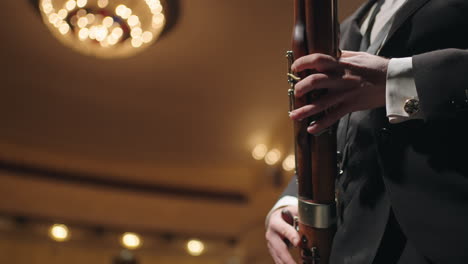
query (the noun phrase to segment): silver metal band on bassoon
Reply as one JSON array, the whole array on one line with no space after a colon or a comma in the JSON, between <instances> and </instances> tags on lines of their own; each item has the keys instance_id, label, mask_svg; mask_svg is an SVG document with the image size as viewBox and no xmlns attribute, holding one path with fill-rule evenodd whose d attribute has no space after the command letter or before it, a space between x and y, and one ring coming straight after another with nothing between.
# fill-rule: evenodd
<instances>
[{"instance_id":1,"label":"silver metal band on bassoon","mask_svg":"<svg viewBox=\"0 0 468 264\"><path fill-rule=\"evenodd\" d=\"M328 228L335 224L336 224L336 207L335 203L327 204L318 204L309 202L299 199L298 209L299 211L299 221L303 224L316 228Z\"/></svg>"}]
</instances>

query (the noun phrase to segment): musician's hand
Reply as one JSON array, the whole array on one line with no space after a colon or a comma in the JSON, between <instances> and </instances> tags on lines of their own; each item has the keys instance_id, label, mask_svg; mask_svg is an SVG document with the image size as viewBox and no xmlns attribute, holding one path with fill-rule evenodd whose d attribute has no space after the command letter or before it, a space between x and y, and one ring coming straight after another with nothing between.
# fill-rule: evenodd
<instances>
[{"instance_id":1,"label":"musician's hand","mask_svg":"<svg viewBox=\"0 0 468 264\"><path fill-rule=\"evenodd\" d=\"M290 119L299 120L327 110L326 115L307 128L309 133L315 134L332 125L347 113L380 107L385 105L385 91L387 70L389 59L362 52L355 52L343 51L341 59L337 60L331 56L320 54L313 54L302 57L298 59L293 63L292 68L293 72L300 72L306 70L312 70L317 73L311 75L298 82L295 89L295 96L300 97L314 90L321 89L328 89L328 93L320 97L318 100L291 112Z\"/></svg>"},{"instance_id":2,"label":"musician's hand","mask_svg":"<svg viewBox=\"0 0 468 264\"><path fill-rule=\"evenodd\" d=\"M292 243L292 245L297 246L300 238L298 233L293 227L290 223L286 222L282 217L281 213L283 209L289 210L293 216L297 216L297 206L289 206L280 208L271 213L267 221L267 225L266 238L269 251L276 264L296 264L289 252L288 247L284 240L286 239Z\"/></svg>"}]
</instances>

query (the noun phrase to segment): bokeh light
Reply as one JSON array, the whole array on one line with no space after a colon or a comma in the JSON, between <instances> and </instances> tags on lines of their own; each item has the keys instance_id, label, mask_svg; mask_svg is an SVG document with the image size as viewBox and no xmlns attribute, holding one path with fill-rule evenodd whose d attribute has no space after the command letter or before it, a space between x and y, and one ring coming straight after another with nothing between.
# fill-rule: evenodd
<instances>
[{"instance_id":1,"label":"bokeh light","mask_svg":"<svg viewBox=\"0 0 468 264\"><path fill-rule=\"evenodd\" d=\"M282 166L285 171L291 171L295 169L295 157L292 153L291 155L288 155L283 161Z\"/></svg>"},{"instance_id":2,"label":"bokeh light","mask_svg":"<svg viewBox=\"0 0 468 264\"><path fill-rule=\"evenodd\" d=\"M257 144L252 151L252 157L257 160L262 160L265 156L268 150L266 145L262 144Z\"/></svg>"},{"instance_id":3,"label":"bokeh light","mask_svg":"<svg viewBox=\"0 0 468 264\"><path fill-rule=\"evenodd\" d=\"M193 239L189 241L188 240L186 248L189 254L193 256L199 256L203 253L205 248L204 243L199 240Z\"/></svg>"},{"instance_id":4,"label":"bokeh light","mask_svg":"<svg viewBox=\"0 0 468 264\"><path fill-rule=\"evenodd\" d=\"M280 160L281 156L281 152L277 149L271 149L265 156L265 162L269 165L273 165L277 163Z\"/></svg>"},{"instance_id":5,"label":"bokeh light","mask_svg":"<svg viewBox=\"0 0 468 264\"><path fill-rule=\"evenodd\" d=\"M121 238L121 245L128 249L136 249L142 246L142 241L139 235L138 235L135 233L127 232L123 234Z\"/></svg>"},{"instance_id":6,"label":"bokeh light","mask_svg":"<svg viewBox=\"0 0 468 264\"><path fill-rule=\"evenodd\" d=\"M54 240L58 242L63 242L69 239L70 235L70 234L69 230L67 226L62 224L55 224L51 226L49 230L49 236Z\"/></svg>"},{"instance_id":7,"label":"bokeh light","mask_svg":"<svg viewBox=\"0 0 468 264\"><path fill-rule=\"evenodd\" d=\"M128 57L144 50L157 40L165 26L165 2L161 0L147 0L135 1L117 0L113 1L105 0L40 0L39 5L44 22L55 37L67 46L84 54L105 58Z\"/></svg>"}]
</instances>

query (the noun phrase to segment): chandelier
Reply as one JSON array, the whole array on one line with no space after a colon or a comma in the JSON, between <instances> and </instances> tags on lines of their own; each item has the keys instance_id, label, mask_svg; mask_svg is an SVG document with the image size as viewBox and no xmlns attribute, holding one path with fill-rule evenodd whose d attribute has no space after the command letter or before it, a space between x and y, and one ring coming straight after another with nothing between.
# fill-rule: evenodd
<instances>
[{"instance_id":1,"label":"chandelier","mask_svg":"<svg viewBox=\"0 0 468 264\"><path fill-rule=\"evenodd\" d=\"M156 41L163 31L166 24L166 13L164 0L39 0L39 8L44 22L55 37L67 46L83 54L104 58L111 58L128 57L142 51Z\"/></svg>"}]
</instances>

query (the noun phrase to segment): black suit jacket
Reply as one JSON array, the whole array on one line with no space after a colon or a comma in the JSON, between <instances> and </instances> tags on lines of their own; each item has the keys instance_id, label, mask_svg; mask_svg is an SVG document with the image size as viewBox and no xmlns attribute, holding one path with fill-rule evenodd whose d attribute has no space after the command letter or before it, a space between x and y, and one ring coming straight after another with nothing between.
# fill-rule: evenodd
<instances>
[{"instance_id":1,"label":"black suit jacket","mask_svg":"<svg viewBox=\"0 0 468 264\"><path fill-rule=\"evenodd\" d=\"M389 124L384 108L355 112L341 119L338 129L338 149L342 154L341 165L344 172L337 177L336 185L338 201L338 229L333 243L331 264L395 264L417 264L421 263L452 264L468 264L468 154L468 50L468 0L409 0L396 15L386 41L380 50L379 55L390 58L413 57L413 70L421 108L426 119L408 121L398 124ZM371 0L342 24L342 49L357 50L360 44L359 21L368 11L372 4ZM297 187L294 178L282 195L297 195Z\"/></svg>"}]
</instances>

